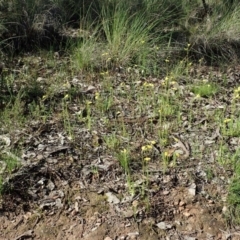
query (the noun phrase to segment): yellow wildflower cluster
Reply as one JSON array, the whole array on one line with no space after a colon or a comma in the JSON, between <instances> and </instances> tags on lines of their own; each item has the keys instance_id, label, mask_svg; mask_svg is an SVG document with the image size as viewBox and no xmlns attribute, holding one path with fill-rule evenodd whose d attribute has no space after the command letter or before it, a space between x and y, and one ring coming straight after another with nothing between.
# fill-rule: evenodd
<instances>
[{"instance_id":1,"label":"yellow wildflower cluster","mask_svg":"<svg viewBox=\"0 0 240 240\"><path fill-rule=\"evenodd\" d=\"M163 85L161 86L170 86L171 88L171 89L175 90L176 88L177 83L174 79L174 76L173 76L169 75L171 76L166 76L164 80L163 80L161 84Z\"/></svg>"},{"instance_id":2,"label":"yellow wildflower cluster","mask_svg":"<svg viewBox=\"0 0 240 240\"><path fill-rule=\"evenodd\" d=\"M142 151L143 153L147 153L152 152L150 151L154 148L153 147L156 143L156 141L152 140L154 141L150 141L150 144L142 146ZM148 162L152 159L148 156L147 156L142 159L146 162Z\"/></svg>"},{"instance_id":3,"label":"yellow wildflower cluster","mask_svg":"<svg viewBox=\"0 0 240 240\"><path fill-rule=\"evenodd\" d=\"M106 76L110 73L107 71L105 72L101 72L100 75L102 76Z\"/></svg>"},{"instance_id":4,"label":"yellow wildflower cluster","mask_svg":"<svg viewBox=\"0 0 240 240\"><path fill-rule=\"evenodd\" d=\"M169 77L167 75L164 80L161 82L162 86L166 86L167 85L169 81Z\"/></svg>"},{"instance_id":5,"label":"yellow wildflower cluster","mask_svg":"<svg viewBox=\"0 0 240 240\"><path fill-rule=\"evenodd\" d=\"M103 54L102 52L102 56L108 56L110 54L108 52L104 52Z\"/></svg>"},{"instance_id":6,"label":"yellow wildflower cluster","mask_svg":"<svg viewBox=\"0 0 240 240\"><path fill-rule=\"evenodd\" d=\"M173 158L179 158L180 154L172 149L168 150L167 149L164 153L164 157L168 159L171 158L175 159Z\"/></svg>"},{"instance_id":7,"label":"yellow wildflower cluster","mask_svg":"<svg viewBox=\"0 0 240 240\"><path fill-rule=\"evenodd\" d=\"M142 147L142 152L144 152L152 150L153 146L154 145L145 145L143 146Z\"/></svg>"},{"instance_id":8,"label":"yellow wildflower cluster","mask_svg":"<svg viewBox=\"0 0 240 240\"><path fill-rule=\"evenodd\" d=\"M153 88L154 86L154 84L150 83L144 82L143 86L146 88Z\"/></svg>"}]
</instances>

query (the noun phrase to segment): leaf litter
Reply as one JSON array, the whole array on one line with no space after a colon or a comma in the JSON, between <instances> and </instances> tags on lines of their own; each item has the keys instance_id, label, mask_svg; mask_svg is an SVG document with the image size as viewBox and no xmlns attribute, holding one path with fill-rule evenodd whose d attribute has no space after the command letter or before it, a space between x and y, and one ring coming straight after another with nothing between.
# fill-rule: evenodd
<instances>
[{"instance_id":1,"label":"leaf litter","mask_svg":"<svg viewBox=\"0 0 240 240\"><path fill-rule=\"evenodd\" d=\"M46 239L229 239L237 239L232 229L226 227L223 215L227 193L228 180L231 174L218 163L218 145L223 142L234 151L239 142L239 137L224 136L219 125L213 117L213 112L218 109L224 109L224 115L231 115L231 110L227 108L232 91L239 82L239 77L232 68L227 71L228 81L227 87L221 83L221 76L218 69L197 68L198 79L210 78L209 71L213 75L209 80L219 85L220 89L213 97L196 98L186 84L185 76L174 85L179 90L179 95L173 90L169 90L172 100L168 106L179 107L177 101L183 101L179 124L175 123L174 108L169 113L160 105L166 102L167 89L162 84L163 78L144 77L130 85L131 78L138 77L133 74L112 72L111 87L102 86L100 81L94 77L90 83L88 77L79 75L70 80L67 88L62 88L51 97L59 104L52 115L45 121L31 120L20 130L11 130L8 136L1 127L1 150L11 152L16 146L24 150L20 159L22 165L3 181L4 190L1 201L1 238L6 239L21 239L26 238L41 239L43 231ZM68 103L70 129L68 129L60 114L60 103L65 94L70 94L72 87L75 92L71 95L72 101ZM118 151L128 148L131 153L128 169L123 169L118 158ZM54 73L55 69L50 73L42 66L43 78ZM101 108L97 107L96 92L100 93ZM145 108L137 103L148 100ZM142 146L150 146L148 151L142 152ZM143 158L150 158L149 162L143 163ZM38 80L42 85L52 84ZM166 162L161 161L166 152ZM5 167L1 165L2 172L6 172ZM135 91L132 95L128 95L128 91ZM52 104L44 100L45 106ZM194 113L189 117L189 109ZM186 81L195 82L194 78ZM160 106L161 112L155 111ZM160 119L164 117L164 125ZM92 102L87 106L86 101ZM125 182L129 176L129 183ZM73 137L69 136L70 131Z\"/></svg>"}]
</instances>

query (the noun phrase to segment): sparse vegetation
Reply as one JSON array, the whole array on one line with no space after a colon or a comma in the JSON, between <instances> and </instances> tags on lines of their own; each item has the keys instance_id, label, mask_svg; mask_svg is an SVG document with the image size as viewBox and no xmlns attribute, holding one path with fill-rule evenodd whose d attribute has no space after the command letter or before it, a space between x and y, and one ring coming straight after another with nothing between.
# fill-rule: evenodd
<instances>
[{"instance_id":1,"label":"sparse vegetation","mask_svg":"<svg viewBox=\"0 0 240 240\"><path fill-rule=\"evenodd\" d=\"M1 211L15 210L22 200L26 212L30 212L36 202L40 202L40 209L44 214L56 205L57 212L64 205L72 217L80 213L90 219L97 217L99 226L104 222L106 211L115 212L111 205L120 204L115 217L124 209L124 219L138 224L139 230L149 219L151 227L158 238L172 234L171 229L175 229L178 236L186 234L188 219L196 217L203 212L202 207L210 206L207 214L219 216L220 221L230 229L239 223L240 198L239 193L239 147L240 127L238 71L240 38L239 25L240 7L236 0L226 5L224 0L192 1L127 0L71 1L59 0L23 1L15 0L10 2L0 0L0 164L0 189L2 201ZM201 229L194 229L197 238L206 238L207 231L202 222ZM17 150L21 153L22 167L14 157L6 154ZM51 198L53 191L59 201L46 205L42 199ZM11 187L6 195L2 189L10 183ZM212 235L219 236L222 230L218 228ZM200 210L193 213L189 210L194 206ZM13 196L11 207L9 203L9 194ZM78 204L83 205L83 210L79 209ZM68 201L63 201L65 194ZM76 190L82 194L76 195ZM95 200L89 200L93 195Z\"/></svg>"}]
</instances>

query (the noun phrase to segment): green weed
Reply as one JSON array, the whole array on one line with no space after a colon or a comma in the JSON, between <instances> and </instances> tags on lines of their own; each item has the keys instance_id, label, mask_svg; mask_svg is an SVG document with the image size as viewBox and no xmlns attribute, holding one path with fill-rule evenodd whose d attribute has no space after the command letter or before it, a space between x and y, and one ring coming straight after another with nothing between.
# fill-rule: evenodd
<instances>
[{"instance_id":1,"label":"green weed","mask_svg":"<svg viewBox=\"0 0 240 240\"><path fill-rule=\"evenodd\" d=\"M210 83L203 83L196 85L192 86L192 88L191 89L194 94L199 96L202 97L209 97L214 95L218 92L218 88L217 85Z\"/></svg>"},{"instance_id":2,"label":"green weed","mask_svg":"<svg viewBox=\"0 0 240 240\"><path fill-rule=\"evenodd\" d=\"M120 164L124 171L126 176L126 178L128 189L130 194L134 196L135 194L135 190L134 185L131 178L131 173L129 163L130 165L130 154L128 150L127 149L123 149L117 156L118 159Z\"/></svg>"}]
</instances>

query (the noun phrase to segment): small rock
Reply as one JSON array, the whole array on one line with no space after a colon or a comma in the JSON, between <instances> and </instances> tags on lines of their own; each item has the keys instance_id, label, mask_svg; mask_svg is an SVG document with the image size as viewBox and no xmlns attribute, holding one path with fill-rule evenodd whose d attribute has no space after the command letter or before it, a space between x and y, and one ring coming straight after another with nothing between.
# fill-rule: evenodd
<instances>
[{"instance_id":1,"label":"small rock","mask_svg":"<svg viewBox=\"0 0 240 240\"><path fill-rule=\"evenodd\" d=\"M172 227L172 225L168 224L167 224L164 222L158 222L160 223L156 224L157 227L163 230L171 229Z\"/></svg>"},{"instance_id":2,"label":"small rock","mask_svg":"<svg viewBox=\"0 0 240 240\"><path fill-rule=\"evenodd\" d=\"M190 237L186 236L185 235L184 240L196 240L196 238L194 237Z\"/></svg>"},{"instance_id":3,"label":"small rock","mask_svg":"<svg viewBox=\"0 0 240 240\"><path fill-rule=\"evenodd\" d=\"M133 216L134 215L134 211L132 210L126 210L128 211L124 211L124 213L123 213L125 218L129 218Z\"/></svg>"},{"instance_id":4,"label":"small rock","mask_svg":"<svg viewBox=\"0 0 240 240\"><path fill-rule=\"evenodd\" d=\"M225 214L227 211L227 207L225 205L222 209L222 213Z\"/></svg>"},{"instance_id":5,"label":"small rock","mask_svg":"<svg viewBox=\"0 0 240 240\"><path fill-rule=\"evenodd\" d=\"M196 194L196 184L194 183L192 183L188 189L190 195L195 196Z\"/></svg>"},{"instance_id":6,"label":"small rock","mask_svg":"<svg viewBox=\"0 0 240 240\"><path fill-rule=\"evenodd\" d=\"M57 208L62 208L63 206L63 205L60 198L58 198L55 200L55 204Z\"/></svg>"},{"instance_id":7,"label":"small rock","mask_svg":"<svg viewBox=\"0 0 240 240\"><path fill-rule=\"evenodd\" d=\"M138 235L139 237L139 232L131 232L133 233L128 233L129 240L130 239L136 239L137 237Z\"/></svg>"},{"instance_id":8,"label":"small rock","mask_svg":"<svg viewBox=\"0 0 240 240\"><path fill-rule=\"evenodd\" d=\"M51 192L55 187L55 185L54 184L50 179L47 185L47 187Z\"/></svg>"},{"instance_id":9,"label":"small rock","mask_svg":"<svg viewBox=\"0 0 240 240\"><path fill-rule=\"evenodd\" d=\"M111 238L107 236L107 237L104 238L104 240L112 240L112 238Z\"/></svg>"},{"instance_id":10,"label":"small rock","mask_svg":"<svg viewBox=\"0 0 240 240\"><path fill-rule=\"evenodd\" d=\"M164 195L167 195L171 192L169 191L165 190L161 193Z\"/></svg>"},{"instance_id":11,"label":"small rock","mask_svg":"<svg viewBox=\"0 0 240 240\"><path fill-rule=\"evenodd\" d=\"M115 195L110 192L108 192L107 194L106 192L107 200L109 203L118 204L120 201Z\"/></svg>"}]
</instances>

